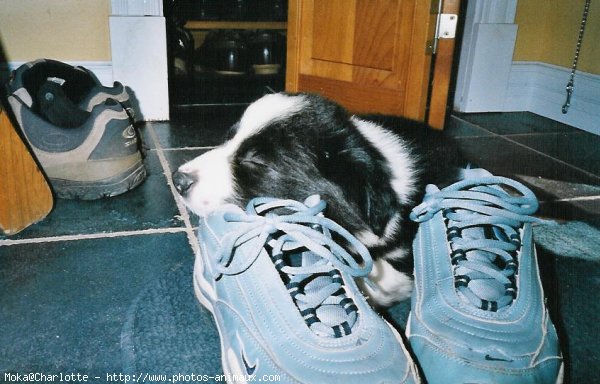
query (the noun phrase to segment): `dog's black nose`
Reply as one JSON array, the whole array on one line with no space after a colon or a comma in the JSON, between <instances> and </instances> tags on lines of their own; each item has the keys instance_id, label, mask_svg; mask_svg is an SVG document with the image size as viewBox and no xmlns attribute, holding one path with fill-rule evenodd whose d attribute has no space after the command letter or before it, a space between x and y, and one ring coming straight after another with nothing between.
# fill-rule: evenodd
<instances>
[{"instance_id":1,"label":"dog's black nose","mask_svg":"<svg viewBox=\"0 0 600 384\"><path fill-rule=\"evenodd\" d=\"M190 188L196 181L195 177L188 173L176 171L172 174L172 178L175 186L180 195L181 194L183 197Z\"/></svg>"}]
</instances>

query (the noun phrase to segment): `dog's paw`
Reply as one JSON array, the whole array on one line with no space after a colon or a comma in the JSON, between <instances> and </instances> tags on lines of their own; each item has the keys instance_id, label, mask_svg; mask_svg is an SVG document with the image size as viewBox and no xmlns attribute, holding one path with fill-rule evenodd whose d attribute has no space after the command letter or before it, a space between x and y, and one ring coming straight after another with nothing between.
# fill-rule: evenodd
<instances>
[{"instance_id":1,"label":"dog's paw","mask_svg":"<svg viewBox=\"0 0 600 384\"><path fill-rule=\"evenodd\" d=\"M393 266L383 259L374 260L373 268L367 279L362 279L357 282L370 304L376 307L388 307L396 303L404 300L410 297L413 289L413 281L411 276L397 270Z\"/></svg>"}]
</instances>

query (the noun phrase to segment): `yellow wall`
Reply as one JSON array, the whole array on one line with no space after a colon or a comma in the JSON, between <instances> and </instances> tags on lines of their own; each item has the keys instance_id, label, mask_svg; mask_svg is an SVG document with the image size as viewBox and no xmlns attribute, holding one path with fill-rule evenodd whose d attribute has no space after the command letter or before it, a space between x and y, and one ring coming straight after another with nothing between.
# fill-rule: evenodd
<instances>
[{"instance_id":1,"label":"yellow wall","mask_svg":"<svg viewBox=\"0 0 600 384\"><path fill-rule=\"evenodd\" d=\"M585 0L518 0L517 6L516 19L518 30L514 56L514 61L538 61L564 67L571 68L582 17ZM578 70L589 73L600 74L600 2L592 0L578 65Z\"/></svg>"},{"instance_id":2,"label":"yellow wall","mask_svg":"<svg viewBox=\"0 0 600 384\"><path fill-rule=\"evenodd\" d=\"M68 61L111 61L108 19L110 11L110 0L0 0L0 40L8 61L28 61L39 58L51 58Z\"/></svg>"}]
</instances>

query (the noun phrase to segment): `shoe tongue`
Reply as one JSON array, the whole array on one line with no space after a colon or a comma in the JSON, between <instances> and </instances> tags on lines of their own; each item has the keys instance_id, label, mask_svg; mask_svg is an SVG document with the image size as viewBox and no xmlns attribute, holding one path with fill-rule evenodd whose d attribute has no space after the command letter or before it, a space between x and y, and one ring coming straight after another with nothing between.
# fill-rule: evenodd
<instances>
[{"instance_id":1,"label":"shoe tongue","mask_svg":"<svg viewBox=\"0 0 600 384\"><path fill-rule=\"evenodd\" d=\"M339 300L333 300L331 296L316 308L316 314L320 321L327 326L332 327L340 324L347 319L348 316L344 308L339 304ZM333 283L333 278L328 274L324 275L316 275L311 279L307 279L307 283L304 287L304 293L310 296L318 293L322 289ZM323 259L309 252L304 252L302 255L302 267L312 266L320 262L323 263Z\"/></svg>"},{"instance_id":2,"label":"shoe tongue","mask_svg":"<svg viewBox=\"0 0 600 384\"><path fill-rule=\"evenodd\" d=\"M297 282L304 299L293 296L294 301L301 313L310 310L314 311L316 323L311 321L310 328L318 335L326 337L340 337L350 333L356 321L356 313L348 312L348 306L354 306L347 297L343 286L339 286L341 279L341 274L328 261L309 251L290 252L285 259L285 264L291 267L312 269L317 268L326 272L289 275L287 279ZM332 329L340 329L344 323L344 332L336 333Z\"/></svg>"},{"instance_id":3,"label":"shoe tongue","mask_svg":"<svg viewBox=\"0 0 600 384\"><path fill-rule=\"evenodd\" d=\"M485 227L481 226L473 226L469 227L466 227L461 230L461 238L468 240L477 240L486 238L486 231ZM457 214L470 219L481 215L468 210L458 209L454 212ZM450 220L448 226L451 227L458 224ZM471 252L477 253L481 251L476 250Z\"/></svg>"},{"instance_id":4,"label":"shoe tongue","mask_svg":"<svg viewBox=\"0 0 600 384\"><path fill-rule=\"evenodd\" d=\"M488 276L473 271L458 264L454 272L457 275L468 275L471 279L469 283L468 288L480 298L489 301L499 301L506 293L506 288L502 283ZM479 249L466 251L467 260L471 262L483 263L488 267L500 271L500 269L493 263L497 256L493 253ZM468 241L486 239L490 239L490 233L485 226L473 226L461 229L461 239ZM467 210L457 210L456 213L468 216L479 215ZM449 226L454 225L451 220Z\"/></svg>"},{"instance_id":5,"label":"shoe tongue","mask_svg":"<svg viewBox=\"0 0 600 384\"><path fill-rule=\"evenodd\" d=\"M488 171L482 168L467 168L462 170L462 178L465 179L473 179L478 178L493 177L493 174L492 174Z\"/></svg>"},{"instance_id":6,"label":"shoe tongue","mask_svg":"<svg viewBox=\"0 0 600 384\"><path fill-rule=\"evenodd\" d=\"M348 316L345 310L338 304L329 304L323 303L316 311L317 317L320 319L322 323L330 327L333 327L339 325L347 320Z\"/></svg>"},{"instance_id":7,"label":"shoe tongue","mask_svg":"<svg viewBox=\"0 0 600 384\"><path fill-rule=\"evenodd\" d=\"M302 252L301 257L301 266L305 267L314 265L314 264L323 259L311 252Z\"/></svg>"}]
</instances>

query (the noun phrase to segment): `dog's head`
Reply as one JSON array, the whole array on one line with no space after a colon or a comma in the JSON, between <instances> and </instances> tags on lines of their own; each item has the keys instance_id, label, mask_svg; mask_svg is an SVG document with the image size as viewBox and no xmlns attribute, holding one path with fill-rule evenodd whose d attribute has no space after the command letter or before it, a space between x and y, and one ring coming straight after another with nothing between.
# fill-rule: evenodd
<instances>
[{"instance_id":1,"label":"dog's head","mask_svg":"<svg viewBox=\"0 0 600 384\"><path fill-rule=\"evenodd\" d=\"M339 105L315 95L279 93L265 96L249 106L239 121L232 127L231 138L222 145L180 166L173 176L175 185L188 207L197 214L205 215L227 202L243 206L250 199L259 195L303 201L309 195L318 194L329 204L327 215L348 229L364 241L373 245L394 231L402 208L407 204L414 189L414 163L408 150L397 138L377 125L351 116Z\"/></svg>"}]
</instances>

